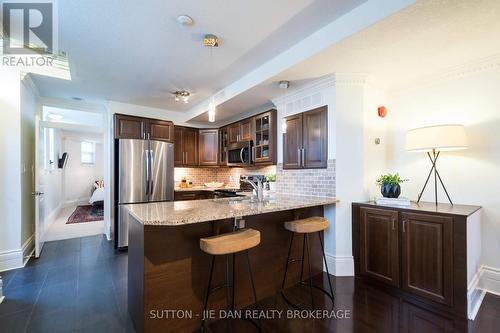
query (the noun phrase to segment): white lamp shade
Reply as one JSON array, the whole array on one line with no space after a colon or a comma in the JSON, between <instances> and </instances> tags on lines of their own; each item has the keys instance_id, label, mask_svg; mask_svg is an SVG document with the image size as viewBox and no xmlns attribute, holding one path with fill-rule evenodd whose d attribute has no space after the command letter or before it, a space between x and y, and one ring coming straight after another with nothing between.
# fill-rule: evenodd
<instances>
[{"instance_id":1,"label":"white lamp shade","mask_svg":"<svg viewBox=\"0 0 500 333\"><path fill-rule=\"evenodd\" d=\"M406 135L406 150L413 152L424 152L431 151L434 149L438 151L447 151L467 149L467 141L464 126L460 125L439 125L437 126L423 127L409 130Z\"/></svg>"}]
</instances>

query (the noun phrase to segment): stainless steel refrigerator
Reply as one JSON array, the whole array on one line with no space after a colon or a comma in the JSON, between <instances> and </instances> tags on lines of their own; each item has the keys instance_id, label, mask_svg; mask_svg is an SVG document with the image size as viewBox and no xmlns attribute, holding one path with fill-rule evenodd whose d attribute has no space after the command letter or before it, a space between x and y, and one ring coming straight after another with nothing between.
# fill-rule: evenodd
<instances>
[{"instance_id":1,"label":"stainless steel refrigerator","mask_svg":"<svg viewBox=\"0 0 500 333\"><path fill-rule=\"evenodd\" d=\"M128 215L124 205L142 203L168 201L173 201L174 197L174 144L161 141L128 139L120 139L118 143L118 216L117 229L114 234L117 239L117 248L123 248L128 246Z\"/></svg>"}]
</instances>

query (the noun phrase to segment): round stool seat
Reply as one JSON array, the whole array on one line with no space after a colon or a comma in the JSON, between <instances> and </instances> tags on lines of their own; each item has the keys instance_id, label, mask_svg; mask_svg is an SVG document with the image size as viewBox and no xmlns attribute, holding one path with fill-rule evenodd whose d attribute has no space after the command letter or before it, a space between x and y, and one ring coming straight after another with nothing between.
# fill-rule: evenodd
<instances>
[{"instance_id":1,"label":"round stool seat","mask_svg":"<svg viewBox=\"0 0 500 333\"><path fill-rule=\"evenodd\" d=\"M233 232L200 239L200 248L205 252L212 255L222 255L235 253L255 247L260 243L260 232L251 228L247 229L243 229Z\"/></svg>"},{"instance_id":2,"label":"round stool seat","mask_svg":"<svg viewBox=\"0 0 500 333\"><path fill-rule=\"evenodd\" d=\"M328 219L323 217L310 217L308 218L286 222L285 221L284 227L288 230L297 233L311 233L321 231L327 229L329 224Z\"/></svg>"}]
</instances>

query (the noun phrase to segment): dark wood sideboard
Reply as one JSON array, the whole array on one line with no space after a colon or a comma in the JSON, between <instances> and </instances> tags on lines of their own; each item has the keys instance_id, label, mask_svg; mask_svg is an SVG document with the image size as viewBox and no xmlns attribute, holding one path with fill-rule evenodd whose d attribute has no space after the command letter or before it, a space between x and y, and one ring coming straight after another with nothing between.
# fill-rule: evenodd
<instances>
[{"instance_id":1,"label":"dark wood sideboard","mask_svg":"<svg viewBox=\"0 0 500 333\"><path fill-rule=\"evenodd\" d=\"M479 228L480 219L475 214L481 207L474 206L427 203L413 204L406 208L381 206L369 201L369 203L352 203L352 221L353 251L356 277L395 291L418 305L468 318L468 260L476 260L469 254L476 249L468 249L468 241L470 229Z\"/></svg>"}]
</instances>

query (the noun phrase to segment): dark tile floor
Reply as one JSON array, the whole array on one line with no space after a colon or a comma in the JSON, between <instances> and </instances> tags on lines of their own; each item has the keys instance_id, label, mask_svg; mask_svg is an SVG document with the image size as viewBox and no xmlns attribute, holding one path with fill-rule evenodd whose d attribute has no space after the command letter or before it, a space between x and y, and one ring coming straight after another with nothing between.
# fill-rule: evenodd
<instances>
[{"instance_id":1,"label":"dark tile floor","mask_svg":"<svg viewBox=\"0 0 500 333\"><path fill-rule=\"evenodd\" d=\"M6 298L0 306L0 333L35 332L89 332L122 333L135 332L127 311L127 253L115 253L111 244L102 235L47 243L40 259L32 259L25 268L0 273L3 278ZM334 320L302 319L278 319L261 321L263 332L416 332L474 332L481 333L498 332L500 325L500 297L488 294L474 322L436 314L408 303L398 297L361 283L350 277L332 277L335 293L335 310L351 310L351 318ZM212 332L256 332L255 328L247 321L218 321L209 323ZM265 310L291 309L278 294L259 302L254 308ZM319 294L320 308L329 308L330 302ZM324 288L327 281L324 274L323 279ZM294 293L293 287L288 291Z\"/></svg>"},{"instance_id":2,"label":"dark tile floor","mask_svg":"<svg viewBox=\"0 0 500 333\"><path fill-rule=\"evenodd\" d=\"M126 309L127 281L127 253L115 253L111 242L106 241L103 236L93 236L45 243L40 259L31 259L25 268L0 273L3 279L5 299L0 306L0 332L52 332L135 332Z\"/></svg>"}]
</instances>

